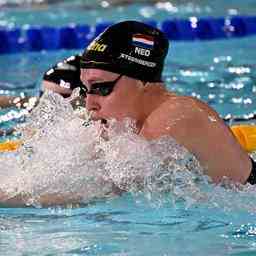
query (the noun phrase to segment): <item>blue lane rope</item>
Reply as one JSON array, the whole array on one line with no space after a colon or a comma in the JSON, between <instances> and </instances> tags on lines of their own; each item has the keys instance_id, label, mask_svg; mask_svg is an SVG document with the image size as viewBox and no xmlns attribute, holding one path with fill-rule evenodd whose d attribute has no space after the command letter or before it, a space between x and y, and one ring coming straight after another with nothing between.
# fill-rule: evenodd
<instances>
[{"instance_id":1,"label":"blue lane rope","mask_svg":"<svg viewBox=\"0 0 256 256\"><path fill-rule=\"evenodd\" d=\"M114 23L108 22L103 22L95 25L96 26L82 25L70 25L61 27L39 26L28 26L24 28L12 28L0 27L0 54L11 53L15 53L27 51L54 50L61 49L81 49L86 47L90 41L94 38L107 27ZM146 23L159 28L166 33L169 40L178 40L182 41L191 40L207 40L242 37L256 34L256 16L232 16L234 17L206 18L198 18L194 17L187 19L167 19L162 22L158 22L154 20L146 21Z\"/></svg>"}]
</instances>

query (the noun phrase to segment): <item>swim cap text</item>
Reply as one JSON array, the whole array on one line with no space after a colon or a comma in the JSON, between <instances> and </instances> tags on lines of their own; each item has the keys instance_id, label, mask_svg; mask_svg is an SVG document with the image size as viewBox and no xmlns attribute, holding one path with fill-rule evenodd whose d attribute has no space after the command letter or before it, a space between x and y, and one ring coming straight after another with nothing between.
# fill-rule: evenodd
<instances>
[{"instance_id":1,"label":"swim cap text","mask_svg":"<svg viewBox=\"0 0 256 256\"><path fill-rule=\"evenodd\" d=\"M152 68L156 66L156 63L143 60L133 57L129 55L127 55L123 53L121 53L120 57L126 59L126 60L131 61L144 66L150 67Z\"/></svg>"},{"instance_id":2,"label":"swim cap text","mask_svg":"<svg viewBox=\"0 0 256 256\"><path fill-rule=\"evenodd\" d=\"M151 54L150 50L142 48L136 47L135 48L135 53L139 54L140 55L146 56L146 57L150 56L150 52Z\"/></svg>"}]
</instances>

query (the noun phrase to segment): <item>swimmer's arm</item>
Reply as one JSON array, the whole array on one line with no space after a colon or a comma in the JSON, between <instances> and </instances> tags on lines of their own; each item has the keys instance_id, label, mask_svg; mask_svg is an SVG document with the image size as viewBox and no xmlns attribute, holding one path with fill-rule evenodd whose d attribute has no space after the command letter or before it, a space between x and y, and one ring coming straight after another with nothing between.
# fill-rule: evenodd
<instances>
[{"instance_id":1,"label":"swimmer's arm","mask_svg":"<svg viewBox=\"0 0 256 256\"><path fill-rule=\"evenodd\" d=\"M39 205L43 207L57 206L62 206L73 205L81 203L82 199L81 196L70 193L68 194L69 193L63 194L54 193L50 194L45 194L38 197L36 199L34 203L35 205ZM4 192L0 190L0 204L1 206L10 207L19 207L34 206L31 202L31 196L26 194L19 194L15 196L11 197L4 193Z\"/></svg>"},{"instance_id":2,"label":"swimmer's arm","mask_svg":"<svg viewBox=\"0 0 256 256\"><path fill-rule=\"evenodd\" d=\"M15 97L0 95L0 107L2 108L6 108L12 106L13 106L13 101Z\"/></svg>"},{"instance_id":3,"label":"swimmer's arm","mask_svg":"<svg viewBox=\"0 0 256 256\"><path fill-rule=\"evenodd\" d=\"M51 193L45 194L38 196L32 201L33 197L30 195L23 193L25 194L20 194L13 196L9 196L1 190L0 191L0 208L1 206L8 207L16 207L39 206L43 207L58 206L66 206L83 204L88 203L92 200L93 200L97 199L92 197L90 201L89 198L86 202L81 194L77 193L73 193L69 192L65 193ZM124 191L112 184L112 188L110 192L102 197L104 198L112 196L120 196Z\"/></svg>"},{"instance_id":4,"label":"swimmer's arm","mask_svg":"<svg viewBox=\"0 0 256 256\"><path fill-rule=\"evenodd\" d=\"M0 108L16 107L25 107L25 103L28 103L31 97L25 97L23 98L15 96L0 95Z\"/></svg>"}]
</instances>

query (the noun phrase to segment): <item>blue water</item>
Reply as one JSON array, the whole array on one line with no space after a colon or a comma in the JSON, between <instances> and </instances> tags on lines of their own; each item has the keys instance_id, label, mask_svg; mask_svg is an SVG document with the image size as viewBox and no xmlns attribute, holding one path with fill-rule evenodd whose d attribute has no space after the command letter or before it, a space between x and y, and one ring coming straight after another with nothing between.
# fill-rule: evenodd
<instances>
[{"instance_id":1,"label":"blue water","mask_svg":"<svg viewBox=\"0 0 256 256\"><path fill-rule=\"evenodd\" d=\"M198 186L194 187L193 193L187 188L176 186L175 192L160 193L156 191L135 193L130 192L111 199L93 200L88 204L79 207L55 208L0 208L0 255L136 255L199 255L208 255L213 256L226 255L241 256L256 255L256 202L254 187L237 188L216 186L199 182ZM207 102L222 115L230 113L236 115L248 114L256 110L255 36L250 38L223 40L204 42L172 42L167 60L164 76L168 87L180 94L196 96ZM226 15L235 10L243 14L252 14L255 10L253 1L246 0L242 5L240 1L214 1L215 5L209 1L194 1L194 3L172 3L178 8L168 12L143 4L117 7L109 9L91 9L81 11L81 1L77 1L71 6L69 1L42 8L7 8L0 12L0 24L52 24L59 25L70 22L92 23L103 18L116 20L127 18L145 18L164 19L171 15L181 17L193 15ZM0 88L2 94L18 94L23 91L30 95L37 95L43 71L59 60L78 51L50 51L52 52L30 53L0 56ZM9 121L0 121L0 128L6 128L20 121L14 118ZM1 118L14 109L0 110ZM39 170L35 168L31 171L43 174L46 169ZM6 168L1 161L0 170ZM84 11L89 14L85 20ZM31 163L35 164L36 160L31 159ZM57 149L51 153L57 153Z\"/></svg>"},{"instance_id":2,"label":"blue water","mask_svg":"<svg viewBox=\"0 0 256 256\"><path fill-rule=\"evenodd\" d=\"M160 206L162 207L151 206L145 201L127 195L110 201L98 202L83 208L71 209L1 209L0 224L1 243L0 250L1 255L131 255L230 255L255 255L256 251L255 244L255 215L246 213L240 210L226 212L221 209L215 209L205 208L202 204L186 210L182 204Z\"/></svg>"}]
</instances>

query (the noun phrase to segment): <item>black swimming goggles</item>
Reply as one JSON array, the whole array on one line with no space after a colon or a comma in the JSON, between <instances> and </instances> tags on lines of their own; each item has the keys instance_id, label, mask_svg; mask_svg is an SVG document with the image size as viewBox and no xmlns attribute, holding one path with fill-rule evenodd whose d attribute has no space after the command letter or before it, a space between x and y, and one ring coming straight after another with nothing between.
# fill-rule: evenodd
<instances>
[{"instance_id":1,"label":"black swimming goggles","mask_svg":"<svg viewBox=\"0 0 256 256\"><path fill-rule=\"evenodd\" d=\"M116 84L122 76L123 75L119 75L115 80L111 81L98 82L91 84L91 87L89 91L88 89L85 85L81 86L80 87L80 96L82 97L86 97L88 93L89 94L92 94L102 96L108 96L113 90Z\"/></svg>"}]
</instances>

